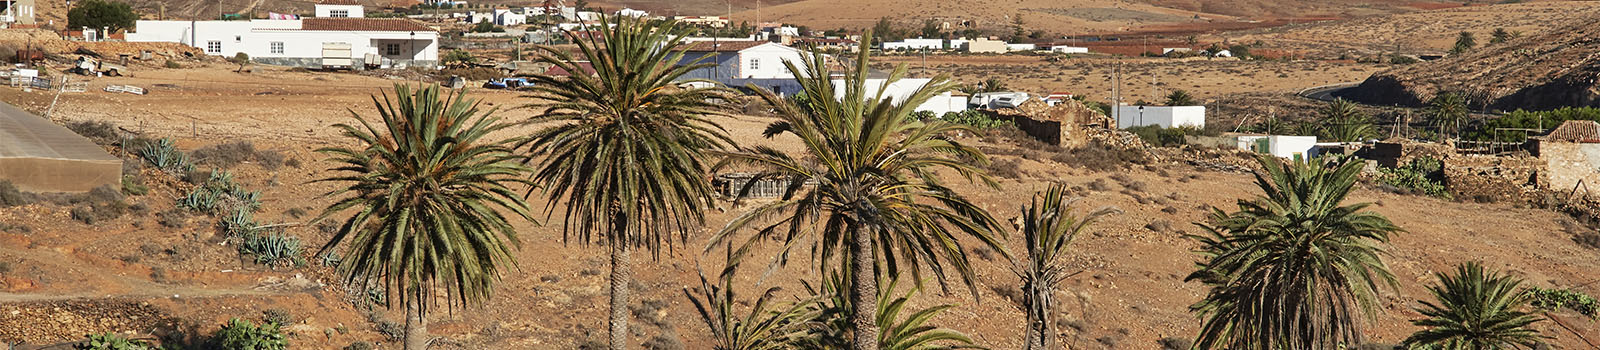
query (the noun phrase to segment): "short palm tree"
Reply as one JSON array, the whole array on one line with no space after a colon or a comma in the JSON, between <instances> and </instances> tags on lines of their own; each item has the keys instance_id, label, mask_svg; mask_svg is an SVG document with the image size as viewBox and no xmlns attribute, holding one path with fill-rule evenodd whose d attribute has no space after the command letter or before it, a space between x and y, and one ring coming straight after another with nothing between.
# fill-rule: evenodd
<instances>
[{"instance_id":1,"label":"short palm tree","mask_svg":"<svg viewBox=\"0 0 1600 350\"><path fill-rule=\"evenodd\" d=\"M1025 349L1030 350L1056 349L1054 310L1056 289L1062 281L1080 272L1069 271L1065 259L1069 247L1077 235L1100 217L1116 211L1112 209L1100 209L1081 217L1073 214L1073 204L1077 200L1067 199L1065 187L1057 183L1044 192L1034 196L1031 205L1023 205L1020 230L1024 237L1027 250L1026 261L1012 268L1022 281L1023 304L1027 317Z\"/></svg>"},{"instance_id":2,"label":"short palm tree","mask_svg":"<svg viewBox=\"0 0 1600 350\"><path fill-rule=\"evenodd\" d=\"M586 244L605 244L610 249L610 347L619 350L627 347L631 251L641 247L656 253L675 238L683 240L703 223L703 212L711 208L713 190L708 180L709 152L731 143L723 130L708 118L723 113L715 101L725 98L725 88L679 89L681 76L710 64L680 64L686 55L680 44L694 29L671 21L648 21L625 16L612 21L602 16L597 35L586 39L574 38L580 55L574 56L564 49L542 46L539 60L574 73L569 77L535 76L535 89L544 96L534 106L544 110L528 122L547 126L530 135L520 145L537 164L532 180L543 188L552 214L558 204L564 205L563 238ZM586 74L579 61L591 62L594 74Z\"/></svg>"},{"instance_id":3,"label":"short palm tree","mask_svg":"<svg viewBox=\"0 0 1600 350\"><path fill-rule=\"evenodd\" d=\"M1529 327L1541 319L1526 311L1533 296L1520 287L1523 281L1515 277L1485 270L1478 262L1468 262L1457 267L1455 274L1435 273L1440 284L1428 287L1438 304L1422 301L1424 307L1418 309L1426 318L1413 321L1415 325L1427 328L1410 336L1404 343L1411 348L1447 350L1468 350L1533 349L1542 341L1538 331Z\"/></svg>"},{"instance_id":4,"label":"short palm tree","mask_svg":"<svg viewBox=\"0 0 1600 350\"><path fill-rule=\"evenodd\" d=\"M1215 209L1208 224L1200 224L1208 235L1191 237L1203 245L1198 251L1205 257L1187 279L1205 282L1211 289L1205 298L1190 308L1205 318L1195 344L1198 349L1330 349L1362 342L1360 317L1374 318L1376 294L1380 285L1397 285L1381 259L1390 234L1402 231L1382 215L1366 210L1367 203L1343 205L1361 170L1360 162L1302 161L1287 166L1279 159L1263 156L1258 160L1264 170L1256 175L1256 182L1266 196L1238 203L1239 210L1230 214Z\"/></svg>"},{"instance_id":5,"label":"short palm tree","mask_svg":"<svg viewBox=\"0 0 1600 350\"><path fill-rule=\"evenodd\" d=\"M480 112L476 101L464 98L462 93L441 97L437 85L414 91L409 86L395 85L396 97L373 98L383 123L376 126L358 118L359 126L344 124L334 125L346 136L358 142L357 148L333 147L317 149L339 165L334 170L340 174L317 181L344 184L325 196L344 196L324 210L318 220L352 209L356 209L321 250L325 252L343 243L347 246L339 267L350 284L380 283L406 310L405 349L416 350L427 347L426 315L437 288L449 293L449 304L475 305L489 298L501 270L516 265L510 250L521 245L506 213L532 221L526 204L511 186L523 184L527 171L504 141L490 140L488 135L509 126L487 112Z\"/></svg>"},{"instance_id":6,"label":"short palm tree","mask_svg":"<svg viewBox=\"0 0 1600 350\"><path fill-rule=\"evenodd\" d=\"M1180 90L1175 90L1167 95L1165 104L1168 106L1191 106L1196 104L1196 102L1191 94L1184 90L1178 89Z\"/></svg>"},{"instance_id":7,"label":"short palm tree","mask_svg":"<svg viewBox=\"0 0 1600 350\"><path fill-rule=\"evenodd\" d=\"M980 349L969 336L954 330L928 325L929 320L956 305L946 304L915 310L903 318L900 314L905 311L912 296L920 291L920 287L914 287L901 294L895 292L898 280L879 280L881 287L878 291L874 320L876 326L883 330L877 337L877 350L929 350ZM803 282L812 299L806 302L812 319L801 325L808 331L803 336L794 338L785 349L810 350L837 350L849 348L854 342L850 337L853 326L854 303L848 285L855 282L848 271L839 272L828 271L818 285Z\"/></svg>"},{"instance_id":8,"label":"short palm tree","mask_svg":"<svg viewBox=\"0 0 1600 350\"><path fill-rule=\"evenodd\" d=\"M758 88L763 99L776 107L779 120L767 128L768 135L792 134L806 147L801 158L764 146L730 152L717 167L738 166L758 170L756 178L789 180L788 192L779 200L759 205L737 217L712 238L710 249L743 228L756 227L756 232L739 251L768 238L786 242L780 261L801 242L812 243L813 261L823 265L836 263L854 275L851 291L856 315L870 315L877 307L877 276L880 271L892 276L909 271L920 285L923 267L929 268L944 285L946 264L952 266L976 297L970 264L957 234L967 235L1004 253L994 236L998 224L983 209L946 186L934 172L935 168L993 185L993 181L979 168L988 161L980 151L944 137L956 131L972 132L972 128L936 120L922 122L909 117L916 106L954 86L945 76L936 77L911 94L896 100L866 86L870 50L861 50L838 84L831 80L823 55L813 53L808 63L785 62L808 97L802 105ZM870 317L853 317L853 350L877 350L879 328ZM904 64L892 72L884 87L906 75Z\"/></svg>"},{"instance_id":9,"label":"short palm tree","mask_svg":"<svg viewBox=\"0 0 1600 350\"><path fill-rule=\"evenodd\" d=\"M1327 104L1322 111L1324 123L1325 136L1338 142L1358 142L1374 134L1374 127L1365 114L1360 111L1355 103L1342 98L1337 98Z\"/></svg>"},{"instance_id":10,"label":"short palm tree","mask_svg":"<svg viewBox=\"0 0 1600 350\"><path fill-rule=\"evenodd\" d=\"M748 313L736 312L735 305L747 303L738 299L734 291L733 278L738 266L738 261L729 255L728 265L719 276L718 283L713 283L701 275L701 288L694 290L685 289L685 293L689 298L710 330L714 350L776 350L791 349L794 342L804 337L807 332L806 324L819 315L812 306L815 301L811 299L803 300L785 305L773 305L770 297L780 289L775 286L768 289L750 305Z\"/></svg>"}]
</instances>

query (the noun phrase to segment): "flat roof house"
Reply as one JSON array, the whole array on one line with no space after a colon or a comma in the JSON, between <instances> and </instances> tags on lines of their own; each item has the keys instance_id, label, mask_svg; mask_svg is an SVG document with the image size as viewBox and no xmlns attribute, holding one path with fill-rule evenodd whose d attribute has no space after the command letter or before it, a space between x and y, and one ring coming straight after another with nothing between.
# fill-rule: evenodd
<instances>
[{"instance_id":1,"label":"flat roof house","mask_svg":"<svg viewBox=\"0 0 1600 350\"><path fill-rule=\"evenodd\" d=\"M130 42L176 42L203 49L207 55L232 57L241 52L249 55L253 61L264 64L314 68L343 68L360 69L370 66L416 66L435 67L438 63L438 32L418 21L407 19L363 18L358 5L341 5L339 0L317 5L316 13L330 16L292 20L204 21L137 21L134 32L127 33L126 40Z\"/></svg>"}]
</instances>

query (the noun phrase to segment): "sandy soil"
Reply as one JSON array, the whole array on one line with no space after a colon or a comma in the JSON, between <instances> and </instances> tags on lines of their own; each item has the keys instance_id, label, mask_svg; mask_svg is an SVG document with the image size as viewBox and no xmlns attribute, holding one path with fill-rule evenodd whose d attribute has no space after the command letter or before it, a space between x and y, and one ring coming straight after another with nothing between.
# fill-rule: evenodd
<instances>
[{"instance_id":1,"label":"sandy soil","mask_svg":"<svg viewBox=\"0 0 1600 350\"><path fill-rule=\"evenodd\" d=\"M194 322L206 332L231 316L259 318L263 310L281 308L300 318L292 341L297 348L337 348L356 340L382 341L361 310L351 305L329 268L317 266L275 272L238 261L232 247L218 245L202 217L177 230L161 227L153 215L131 216L91 226L68 219L68 206L35 205L0 210L0 222L30 226L30 233L0 233L0 260L10 264L4 295L18 300L41 295L113 296L151 304L164 315ZM1075 244L1073 262L1087 271L1067 281L1064 290L1064 341L1076 348L1155 348L1162 337L1192 337L1199 321L1186 309L1205 292L1199 284L1182 282L1195 260L1194 244L1180 237L1213 206L1224 207L1257 194L1248 174L1207 171L1184 165L1156 164L1112 172L1087 171L1079 165L1000 158L1021 163L1021 179L1002 179L1002 189L965 185L957 187L1002 219L1015 216L1019 200L1055 181L1079 186L1084 210L1111 205L1124 211L1099 223ZM242 75L221 64L211 68L139 70L133 77L95 79L88 93L63 94L54 116L61 120L104 120L147 135L175 137L185 150L225 141L251 141L260 148L279 150L303 165L270 169L249 163L233 169L247 186L264 191L263 221L304 222L291 209L315 212L330 201L319 196L331 187L307 182L327 174L313 148L343 143L327 125L372 115L369 95L402 81L342 74L297 73L274 69ZM1387 261L1403 286L1384 295L1381 315L1369 334L1375 341L1394 343L1416 329L1407 322L1433 273L1472 259L1509 271L1539 286L1573 286L1600 279L1600 261L1561 230L1564 214L1512 205L1459 203L1362 189L1351 200L1376 202L1375 209L1409 231L1395 236ZM520 225L519 269L507 272L487 305L438 313L430 331L465 349L572 349L585 340L604 340L606 260L604 250L561 240L559 217ZM704 230L652 260L646 253L636 257L636 303L657 302L665 306L634 321L637 343L659 336L682 341L689 349L708 348L707 332L682 290L697 285L697 267L711 273L722 265L720 252L701 255L707 234ZM1004 261L976 252L980 300L960 289L916 297L915 305L960 304L933 322L971 334L980 344L999 349L1018 348L1023 313L999 293L1019 283ZM1211 70L1196 73L1185 65L1147 62L1150 71L1194 75L1193 81L1173 80L1205 98L1231 91L1281 90L1360 75L1365 66L1309 62L1279 63L1199 62ZM739 274L739 291L748 295L770 286L782 286L784 299L801 290L798 280L816 278L803 260L763 278L756 267ZM736 116L722 121L739 143L791 145L758 136L769 119ZM474 95L514 119L533 112L517 108L530 100L513 92L475 90ZM158 212L172 207L173 192L158 185L154 194L132 198ZM51 95L0 88L0 98L35 106L49 102ZM317 247L330 237L311 226L293 226L286 231ZM67 341L88 330L63 328L61 332L0 341ZM147 87L149 96L100 93L99 86L116 83ZM1071 75L1095 77L1106 73L1111 61L1086 61ZM724 205L725 212L709 213L707 231L720 227L741 209ZM1577 338L1542 325L1562 348L1577 348ZM1098 91L1103 82L1085 78L1082 83L1058 83L1061 89ZM1592 337L1599 328L1590 322L1568 322ZM0 303L0 309L39 309L34 303ZM1044 84L1050 77L1013 79L1015 85ZM1009 143L991 144L970 136L963 140L991 147L1017 148ZM1044 63L1014 62L1016 69L1043 67ZM0 329L28 321L0 318ZM107 330L143 331L130 325ZM1007 240L1014 252L1021 238ZM1255 73L1220 73L1223 68Z\"/></svg>"}]
</instances>

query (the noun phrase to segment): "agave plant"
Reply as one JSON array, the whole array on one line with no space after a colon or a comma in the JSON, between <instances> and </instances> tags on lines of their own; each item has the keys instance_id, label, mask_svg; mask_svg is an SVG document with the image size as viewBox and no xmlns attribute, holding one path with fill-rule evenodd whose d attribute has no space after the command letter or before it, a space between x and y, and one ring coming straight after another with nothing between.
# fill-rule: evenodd
<instances>
[{"instance_id":1,"label":"agave plant","mask_svg":"<svg viewBox=\"0 0 1600 350\"><path fill-rule=\"evenodd\" d=\"M238 248L240 254L254 256L254 261L258 264L274 267L297 267L302 266L306 263L301 255L303 249L299 238L279 232L274 232L267 234L254 234L243 239Z\"/></svg>"},{"instance_id":2,"label":"agave plant","mask_svg":"<svg viewBox=\"0 0 1600 350\"><path fill-rule=\"evenodd\" d=\"M710 329L715 350L774 350L790 348L790 344L805 334L803 323L815 317L813 310L808 308L812 301L804 300L784 305L771 305L771 296L780 289L776 287L768 289L752 303L747 314L734 311L735 304L740 304L733 290L733 278L738 265L736 260L730 259L727 267L723 270L718 279L720 284L710 282L704 274L700 276L702 286L693 292L687 288L683 291L691 300L703 320Z\"/></svg>"},{"instance_id":3,"label":"agave plant","mask_svg":"<svg viewBox=\"0 0 1600 350\"><path fill-rule=\"evenodd\" d=\"M172 139L168 138L163 138L151 142L147 142L135 152L136 154L161 170L176 174L180 174L193 169L193 166L186 155L181 151L177 149Z\"/></svg>"}]
</instances>

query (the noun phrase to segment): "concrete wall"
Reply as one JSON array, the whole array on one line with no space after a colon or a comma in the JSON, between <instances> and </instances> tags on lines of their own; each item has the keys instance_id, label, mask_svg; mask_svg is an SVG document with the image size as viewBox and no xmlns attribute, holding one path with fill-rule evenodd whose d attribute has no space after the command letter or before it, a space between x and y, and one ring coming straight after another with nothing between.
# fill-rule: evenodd
<instances>
[{"instance_id":1,"label":"concrete wall","mask_svg":"<svg viewBox=\"0 0 1600 350\"><path fill-rule=\"evenodd\" d=\"M1540 157L1546 161L1549 172L1548 176L1550 189L1558 192L1571 191L1580 181L1589 188L1588 193L1595 194L1600 194L1600 144L1591 143L1544 142L1540 144ZM1584 189L1579 189L1580 194L1584 193Z\"/></svg>"},{"instance_id":2,"label":"concrete wall","mask_svg":"<svg viewBox=\"0 0 1600 350\"><path fill-rule=\"evenodd\" d=\"M1122 128L1153 125L1163 128L1170 128L1183 126L1201 128L1205 127L1205 106L1119 106L1113 115L1119 118L1117 127Z\"/></svg>"},{"instance_id":3,"label":"concrete wall","mask_svg":"<svg viewBox=\"0 0 1600 350\"><path fill-rule=\"evenodd\" d=\"M907 39L897 42L886 42L880 43L880 48L884 50L898 50L902 49L909 50L923 50L921 49L937 50L946 48L943 39L924 39L918 38L916 39Z\"/></svg>"},{"instance_id":4,"label":"concrete wall","mask_svg":"<svg viewBox=\"0 0 1600 350\"><path fill-rule=\"evenodd\" d=\"M1004 53L1008 51L1007 43L1000 41L980 38L968 42L965 47L967 52L974 53Z\"/></svg>"},{"instance_id":5,"label":"concrete wall","mask_svg":"<svg viewBox=\"0 0 1600 350\"><path fill-rule=\"evenodd\" d=\"M1315 156L1312 150L1317 141L1315 136L1255 135L1238 136L1236 146L1240 149L1250 151L1257 151L1258 141L1265 139L1268 144L1266 153L1278 157L1288 159L1309 159Z\"/></svg>"},{"instance_id":6,"label":"concrete wall","mask_svg":"<svg viewBox=\"0 0 1600 350\"><path fill-rule=\"evenodd\" d=\"M1089 51L1087 47L1056 46L1051 48L1051 52L1060 53L1065 53L1069 54L1080 53L1088 53Z\"/></svg>"}]
</instances>

